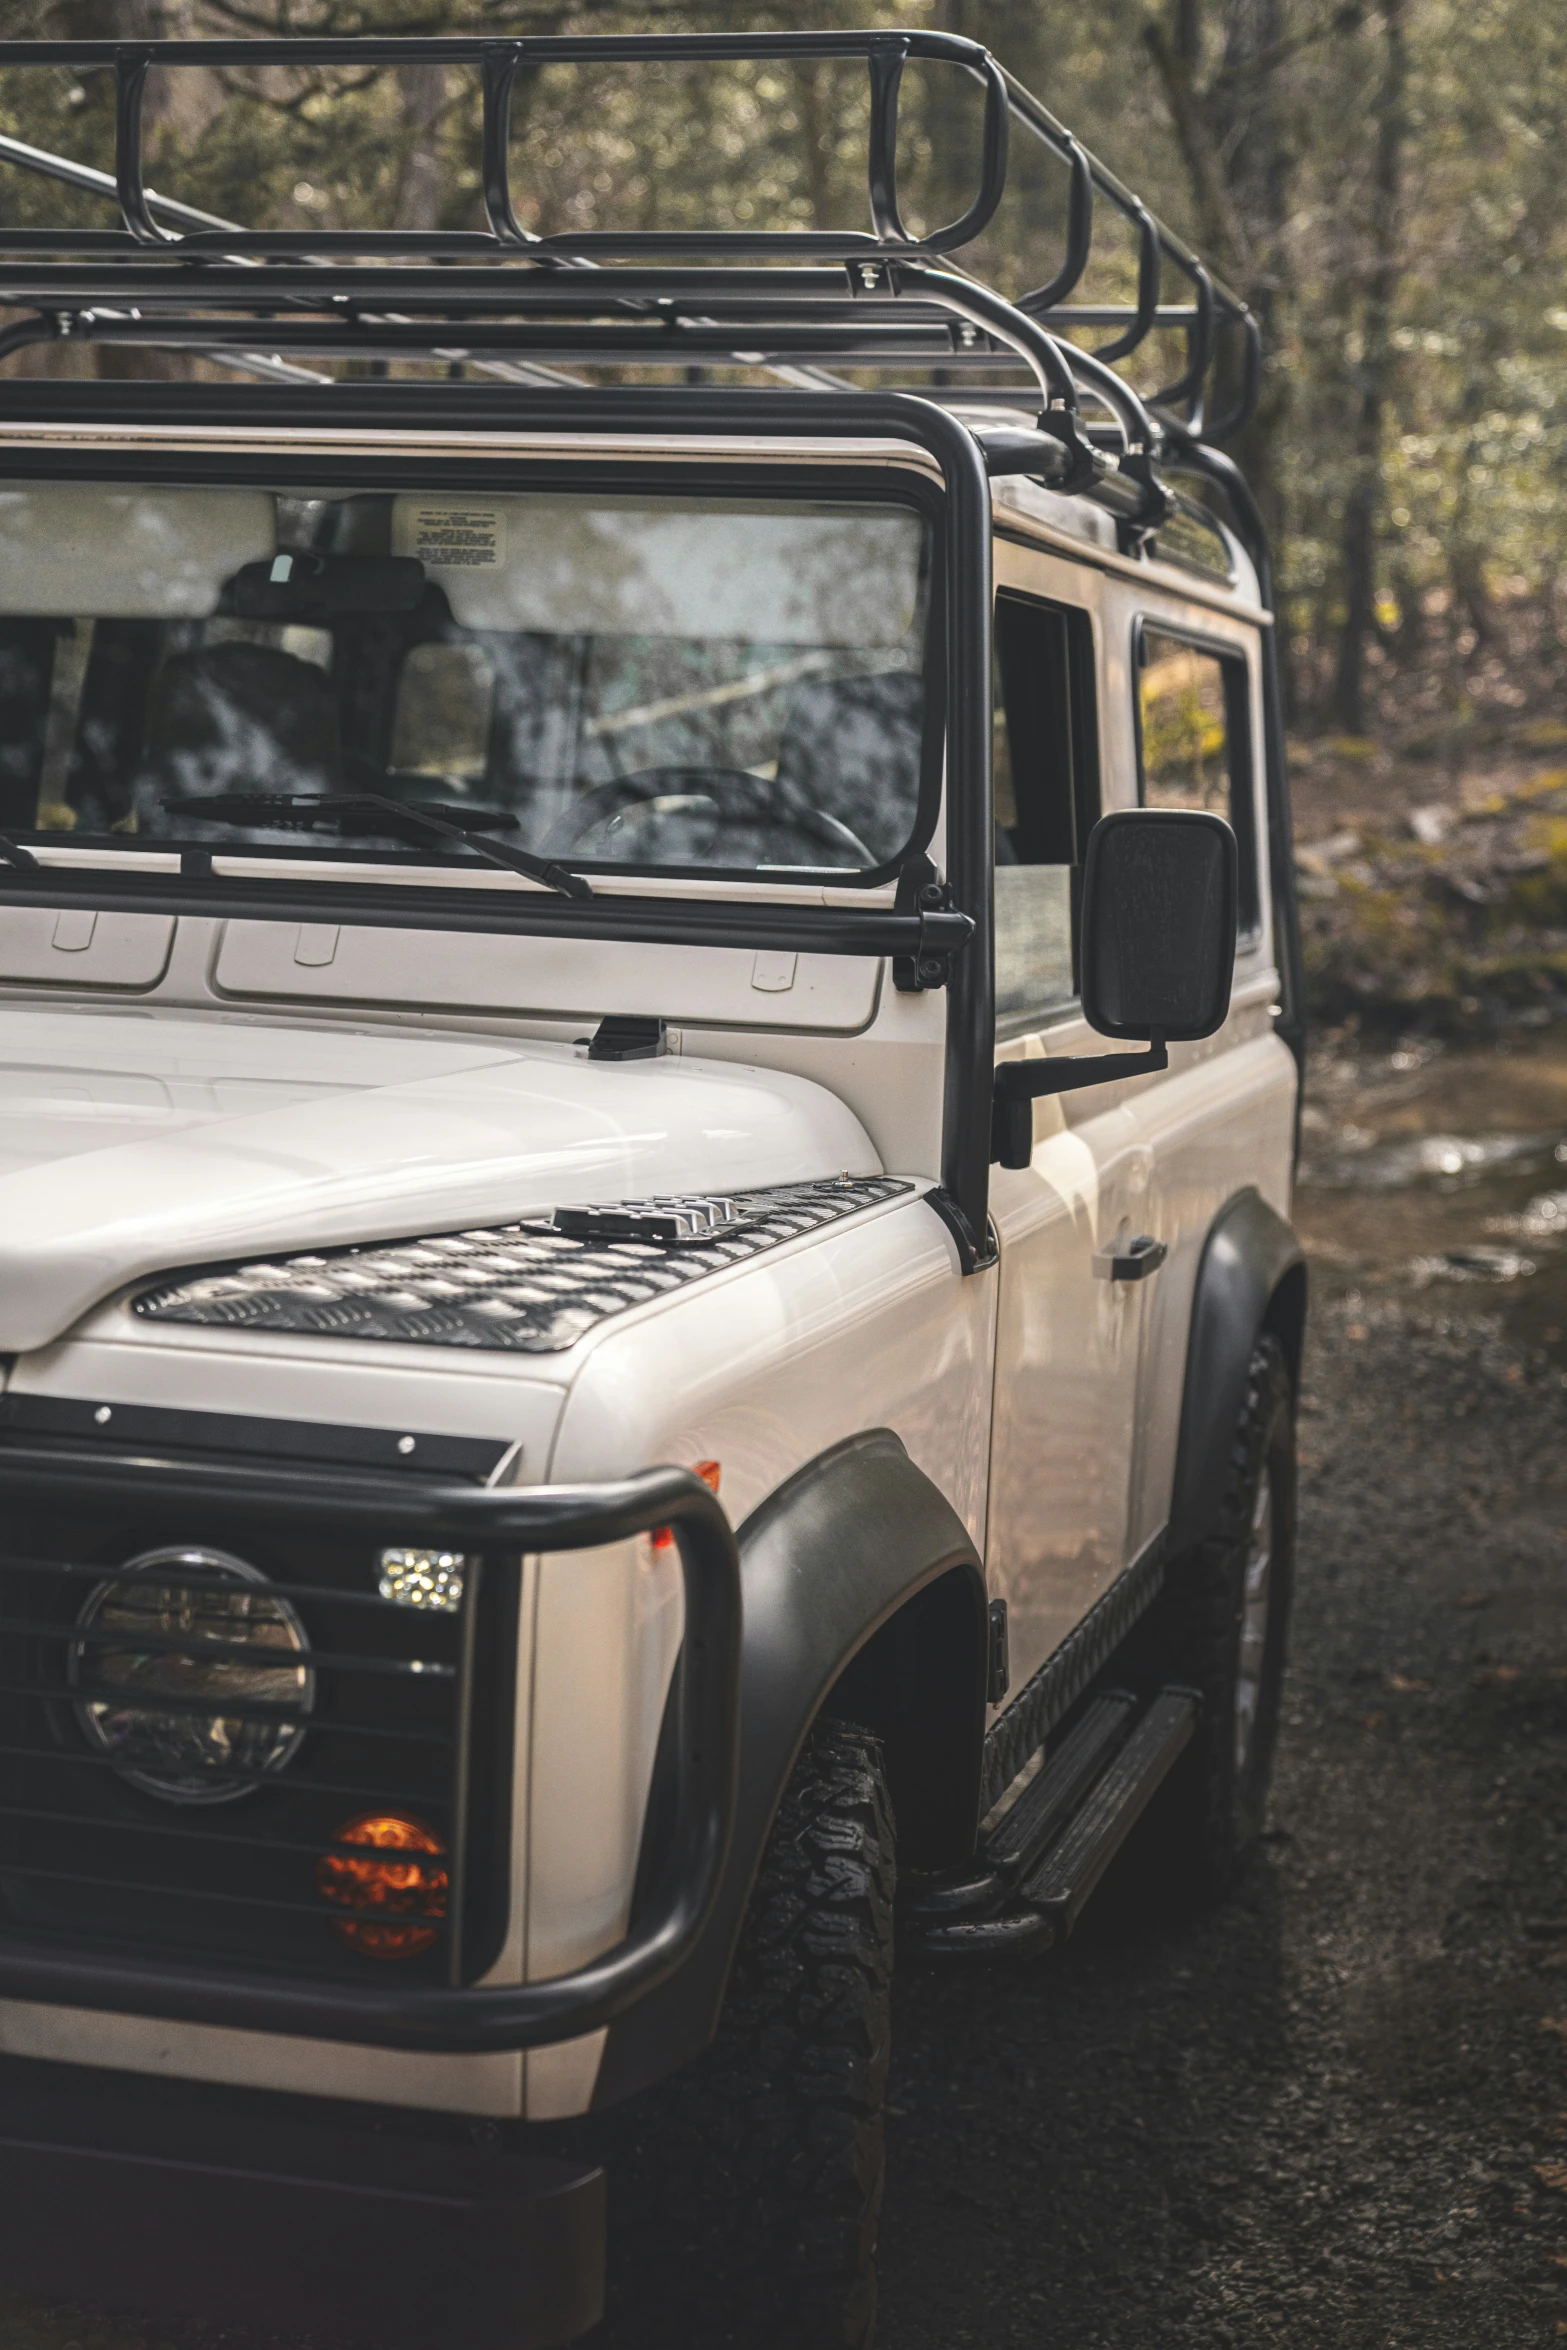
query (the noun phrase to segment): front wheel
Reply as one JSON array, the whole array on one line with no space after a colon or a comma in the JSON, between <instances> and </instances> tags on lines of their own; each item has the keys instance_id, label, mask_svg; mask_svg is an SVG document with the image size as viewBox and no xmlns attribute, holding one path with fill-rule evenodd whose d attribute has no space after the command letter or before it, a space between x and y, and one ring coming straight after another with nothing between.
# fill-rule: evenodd
<instances>
[{"instance_id":1,"label":"front wheel","mask_svg":"<svg viewBox=\"0 0 1567 2350\"><path fill-rule=\"evenodd\" d=\"M846 1720L821 1719L811 1732L789 1783L759 1870L715 2045L705 2056L650 2096L640 2167L653 2195L639 2232L654 2271L626 2281L642 2315L635 2342L693 2350L870 2350L876 2321L875 2247L882 2195L895 1879L894 1824L880 1742Z\"/></svg>"}]
</instances>

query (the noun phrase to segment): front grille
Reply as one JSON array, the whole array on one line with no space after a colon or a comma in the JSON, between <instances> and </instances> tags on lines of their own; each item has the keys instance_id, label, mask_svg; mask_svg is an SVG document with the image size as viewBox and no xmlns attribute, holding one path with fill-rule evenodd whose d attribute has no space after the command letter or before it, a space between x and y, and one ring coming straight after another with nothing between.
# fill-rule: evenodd
<instances>
[{"instance_id":1,"label":"front grille","mask_svg":"<svg viewBox=\"0 0 1567 2350\"><path fill-rule=\"evenodd\" d=\"M317 1975L448 1984L472 1981L493 1961L505 1929L518 1572L514 1560L468 1560L460 1609L410 1608L380 1595L380 1542L265 1535L204 1511L199 1524L109 1522L87 1510L16 1511L0 1559L0 1917L8 1931ZM220 1804L171 1801L132 1783L84 1727L77 1706L96 1697L126 1704L123 1681L104 1681L108 1638L82 1646L78 1620L88 1597L132 1557L174 1547L223 1553L247 1563L292 1610L309 1645L295 1657L314 1679L309 1708L163 1695L146 1703L159 1714L299 1724L304 1733L283 1768L226 1771L243 1792ZM409 1865L446 1875L444 1916L420 1918L422 1948L392 1960L353 1946L340 1928L386 1914L358 1896L365 1846L342 1844L341 1830L364 1815L411 1816L442 1849L440 1860ZM175 1634L165 1642L126 1635L121 1647L213 1660L218 1651ZM324 1898L317 1879L323 1854L340 1854L336 1898ZM168 1577L198 1592L234 1586L184 1569Z\"/></svg>"}]
</instances>

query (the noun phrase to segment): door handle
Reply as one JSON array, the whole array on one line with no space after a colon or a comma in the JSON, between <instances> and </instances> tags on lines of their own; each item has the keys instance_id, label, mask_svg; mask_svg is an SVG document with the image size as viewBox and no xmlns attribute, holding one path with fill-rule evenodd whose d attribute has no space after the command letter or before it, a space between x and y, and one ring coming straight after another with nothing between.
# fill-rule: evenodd
<instances>
[{"instance_id":1,"label":"door handle","mask_svg":"<svg viewBox=\"0 0 1567 2350\"><path fill-rule=\"evenodd\" d=\"M1148 1278L1165 1262L1168 1252L1166 1243L1148 1235L1140 1235L1120 1245L1111 1242L1093 1254L1092 1269L1095 1277L1112 1281L1135 1282Z\"/></svg>"}]
</instances>

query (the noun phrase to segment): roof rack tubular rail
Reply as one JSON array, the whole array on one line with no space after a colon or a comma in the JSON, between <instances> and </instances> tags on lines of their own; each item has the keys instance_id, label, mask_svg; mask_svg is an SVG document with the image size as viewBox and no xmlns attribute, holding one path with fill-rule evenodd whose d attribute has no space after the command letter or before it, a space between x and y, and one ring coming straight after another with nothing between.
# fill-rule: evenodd
<instances>
[{"instance_id":1,"label":"roof rack tubular rail","mask_svg":"<svg viewBox=\"0 0 1567 2350\"><path fill-rule=\"evenodd\" d=\"M1159 319L1163 253L1158 222L1140 201L1134 206L1138 240L1138 289L1135 310L1122 333L1096 348L1095 357L1109 365L1136 350Z\"/></svg>"},{"instance_id":2,"label":"roof rack tubular rail","mask_svg":"<svg viewBox=\"0 0 1567 2350\"><path fill-rule=\"evenodd\" d=\"M1186 422L1193 435L1201 436L1204 383L1214 350L1217 297L1213 276L1199 261L1191 265L1194 293L1193 313L1187 329L1187 366L1179 377L1153 395L1151 404L1173 409L1185 403L1187 410Z\"/></svg>"},{"instance_id":3,"label":"roof rack tubular rail","mask_svg":"<svg viewBox=\"0 0 1567 2350\"><path fill-rule=\"evenodd\" d=\"M911 238L900 218L897 185L897 137L899 97L903 72L911 51L911 35L880 40L868 53L871 101L867 164L868 197L874 232L881 242L944 255L973 241L994 215L1004 193L1007 177L1010 110L1005 77L993 58L981 50L962 63L983 82L985 94L979 185L972 203L956 221L919 239Z\"/></svg>"},{"instance_id":4,"label":"roof rack tubular rail","mask_svg":"<svg viewBox=\"0 0 1567 2350\"><path fill-rule=\"evenodd\" d=\"M671 267L679 260L731 264L744 254L793 265L754 272L759 315L730 347L730 364L755 365L770 324L799 326L786 312L804 277L835 308L856 292L855 263L901 264L876 290L902 292L982 327L983 344L961 335L938 359L983 366L1010 352L1039 381L1053 429L1083 467L1091 447L1076 417L1076 384L1092 385L1124 426L1128 414L1060 337L1098 326L1117 330L1087 356L1109 368L1160 329L1185 328L1186 366L1149 404L1174 414L1187 431L1209 442L1241 428L1261 389L1257 326L1243 301L979 42L937 31L865 28L821 31L271 38L186 41L0 41L0 69L22 65L112 71L115 84L115 167L112 176L0 137L0 159L114 198L123 217L120 231L0 227L0 254L141 258L140 281L148 298L245 308L324 307L321 290L299 284L303 267L334 272L334 306L400 298L456 316L463 300L548 314L548 288L593 271L595 255L614 256L623 266L602 272L597 297L633 317L639 302L702 299L725 291L725 270ZM690 229L564 231L538 237L518 220L511 184L511 91L524 64L810 59L862 60L871 86L866 162L870 231ZM146 188L143 114L150 74L169 68L408 66L431 61L477 69L482 98L480 179L485 229L249 231ZM910 60L944 63L965 72L985 94L977 189L959 219L915 236L902 219L897 178L899 97ZM1008 184L1010 127L1024 128L1064 165L1069 177L1063 257L1050 280L1013 303L961 271L928 267L972 243L993 217ZM1064 306L1093 258L1097 196L1135 230L1138 257L1136 302ZM6 347L52 338L86 308L81 266L49 270L50 291L24 295L16 273L0 300L33 300L54 316L23 330ZM1242 338L1234 399L1216 423L1205 423L1207 382L1222 336L1234 328ZM821 354L872 364L895 349L894 337L835 326L821 340ZM226 334L209 354L226 363L281 374L282 361L240 352ZM1191 285L1190 303L1160 301L1166 264ZM849 265L849 284L808 266L826 260ZM135 341L130 323L101 320L104 336ZM428 357L449 360L463 336L450 332ZM622 263L634 256L650 263L635 288ZM97 298L116 307L124 297L122 280ZM502 358L473 363L516 375ZM253 274L249 292L234 282L240 269ZM797 336L777 342L804 353Z\"/></svg>"},{"instance_id":5,"label":"roof rack tubular rail","mask_svg":"<svg viewBox=\"0 0 1567 2350\"><path fill-rule=\"evenodd\" d=\"M149 211L143 173L143 121L146 81L155 59L149 50L124 50L115 59L116 108L115 151L118 202L128 232L138 243L159 244L168 241L171 233L160 229Z\"/></svg>"},{"instance_id":6,"label":"roof rack tubular rail","mask_svg":"<svg viewBox=\"0 0 1567 2350\"><path fill-rule=\"evenodd\" d=\"M923 290L930 299L986 331L1024 360L1034 374L1041 398L1040 429L1065 443L1073 465L1063 488L1083 488L1100 478L1106 468L1102 457L1083 436L1077 410L1076 383L1067 349L997 293L950 270L936 269L917 261L851 264L848 274L851 287L858 276L862 293L871 296L886 291L895 297L910 286Z\"/></svg>"},{"instance_id":7,"label":"roof rack tubular rail","mask_svg":"<svg viewBox=\"0 0 1567 2350\"><path fill-rule=\"evenodd\" d=\"M1163 432L1135 391L1096 355L1068 346L1070 363L1081 384L1110 410L1123 438L1118 469L1137 485L1141 493L1134 521L1141 527L1152 530L1167 518L1171 505L1170 493L1157 474L1155 462L1163 442Z\"/></svg>"},{"instance_id":8,"label":"roof rack tubular rail","mask_svg":"<svg viewBox=\"0 0 1567 2350\"><path fill-rule=\"evenodd\" d=\"M0 251L157 249L196 260L219 248L234 260L380 261L392 253L448 261L463 256L522 256L542 275L605 252L724 259L737 255L935 258L969 245L993 217L1008 180L1008 126L1020 125L1064 162L1070 177L1064 255L1051 280L1009 307L1042 324L1075 289L1092 258L1096 196L1103 197L1137 232L1136 306L1103 306L1091 314L1119 329L1096 355L1113 365L1164 324L1186 324L1186 368L1157 398L1203 433L1203 385L1222 326L1244 331L1239 397L1221 421L1235 431L1258 382L1249 312L1172 231L979 43L952 33L862 28L814 33L553 33L549 35L446 35L442 38L262 38L258 40L6 40L0 43L0 69L25 63L115 74L115 192L123 230L0 230ZM510 95L523 63L606 61L863 59L872 90L866 153L870 230L589 230L539 237L519 224L510 186ZM149 74L165 68L404 66L427 61L477 68L482 86L482 178L485 230L243 230L149 191L143 178L143 111ZM985 89L979 184L960 218L917 238L905 227L897 194L897 105L908 59L950 63ZM1172 313L1157 298L1164 261L1191 282L1191 309ZM9 140L0 150L5 160L46 167L41 153ZM56 156L56 176L90 186L82 169ZM1048 324L1071 332L1082 317L1050 317Z\"/></svg>"}]
</instances>

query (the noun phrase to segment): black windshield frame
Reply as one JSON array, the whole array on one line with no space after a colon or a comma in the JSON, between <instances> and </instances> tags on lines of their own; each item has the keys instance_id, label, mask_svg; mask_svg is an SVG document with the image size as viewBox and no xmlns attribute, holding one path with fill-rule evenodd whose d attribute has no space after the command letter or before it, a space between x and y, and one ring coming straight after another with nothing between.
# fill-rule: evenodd
<instances>
[{"instance_id":1,"label":"black windshield frame","mask_svg":"<svg viewBox=\"0 0 1567 2350\"><path fill-rule=\"evenodd\" d=\"M944 498L938 562L943 594L944 885L921 853L904 863L895 906L808 902L761 890L740 904L707 897L600 895L582 904L499 877L475 886L476 868L463 868L461 886L335 880L276 860L257 881L213 873L211 851L192 880L123 852L108 864L99 850L24 872L0 865L0 906L86 906L198 916L625 940L634 943L765 947L891 959L896 988L941 989L945 1008L940 1193L967 1270L986 1262L994 1052L991 721L993 513L985 459L970 429L934 403L908 393L655 387L530 390L395 382L289 389L180 384L37 382L0 380L0 426L16 428L0 459L13 476L37 475L46 448L57 478L122 478L132 451L116 438L111 456L91 436L152 428L170 437L156 458L162 478L188 458L183 432L325 435L357 430L400 435L480 433L544 439L595 435L617 450L627 441L725 443L762 437L821 448L824 463L837 464L840 442L886 442L919 452L938 469ZM51 436L60 428L82 436L76 464Z\"/></svg>"},{"instance_id":2,"label":"black windshield frame","mask_svg":"<svg viewBox=\"0 0 1567 2350\"><path fill-rule=\"evenodd\" d=\"M819 467L679 456L659 461L534 455L457 457L281 450L212 452L186 445L176 449L49 450L0 446L0 486L9 481L236 488L363 493L566 494L724 500L763 498L776 504L882 506L916 513L927 530L921 668L923 699L918 787L909 835L894 854L872 867L687 864L564 857L570 869L585 876L680 887L692 882L780 889L883 890L928 849L939 818L945 765L947 592L946 503L938 484L910 466L835 461ZM469 872L484 865L479 855L360 845L351 834L321 829L292 842L215 839L210 824L185 836L173 830L144 837L106 829L63 832L11 823L8 836L32 849L70 847L137 854L159 852L374 869Z\"/></svg>"}]
</instances>

